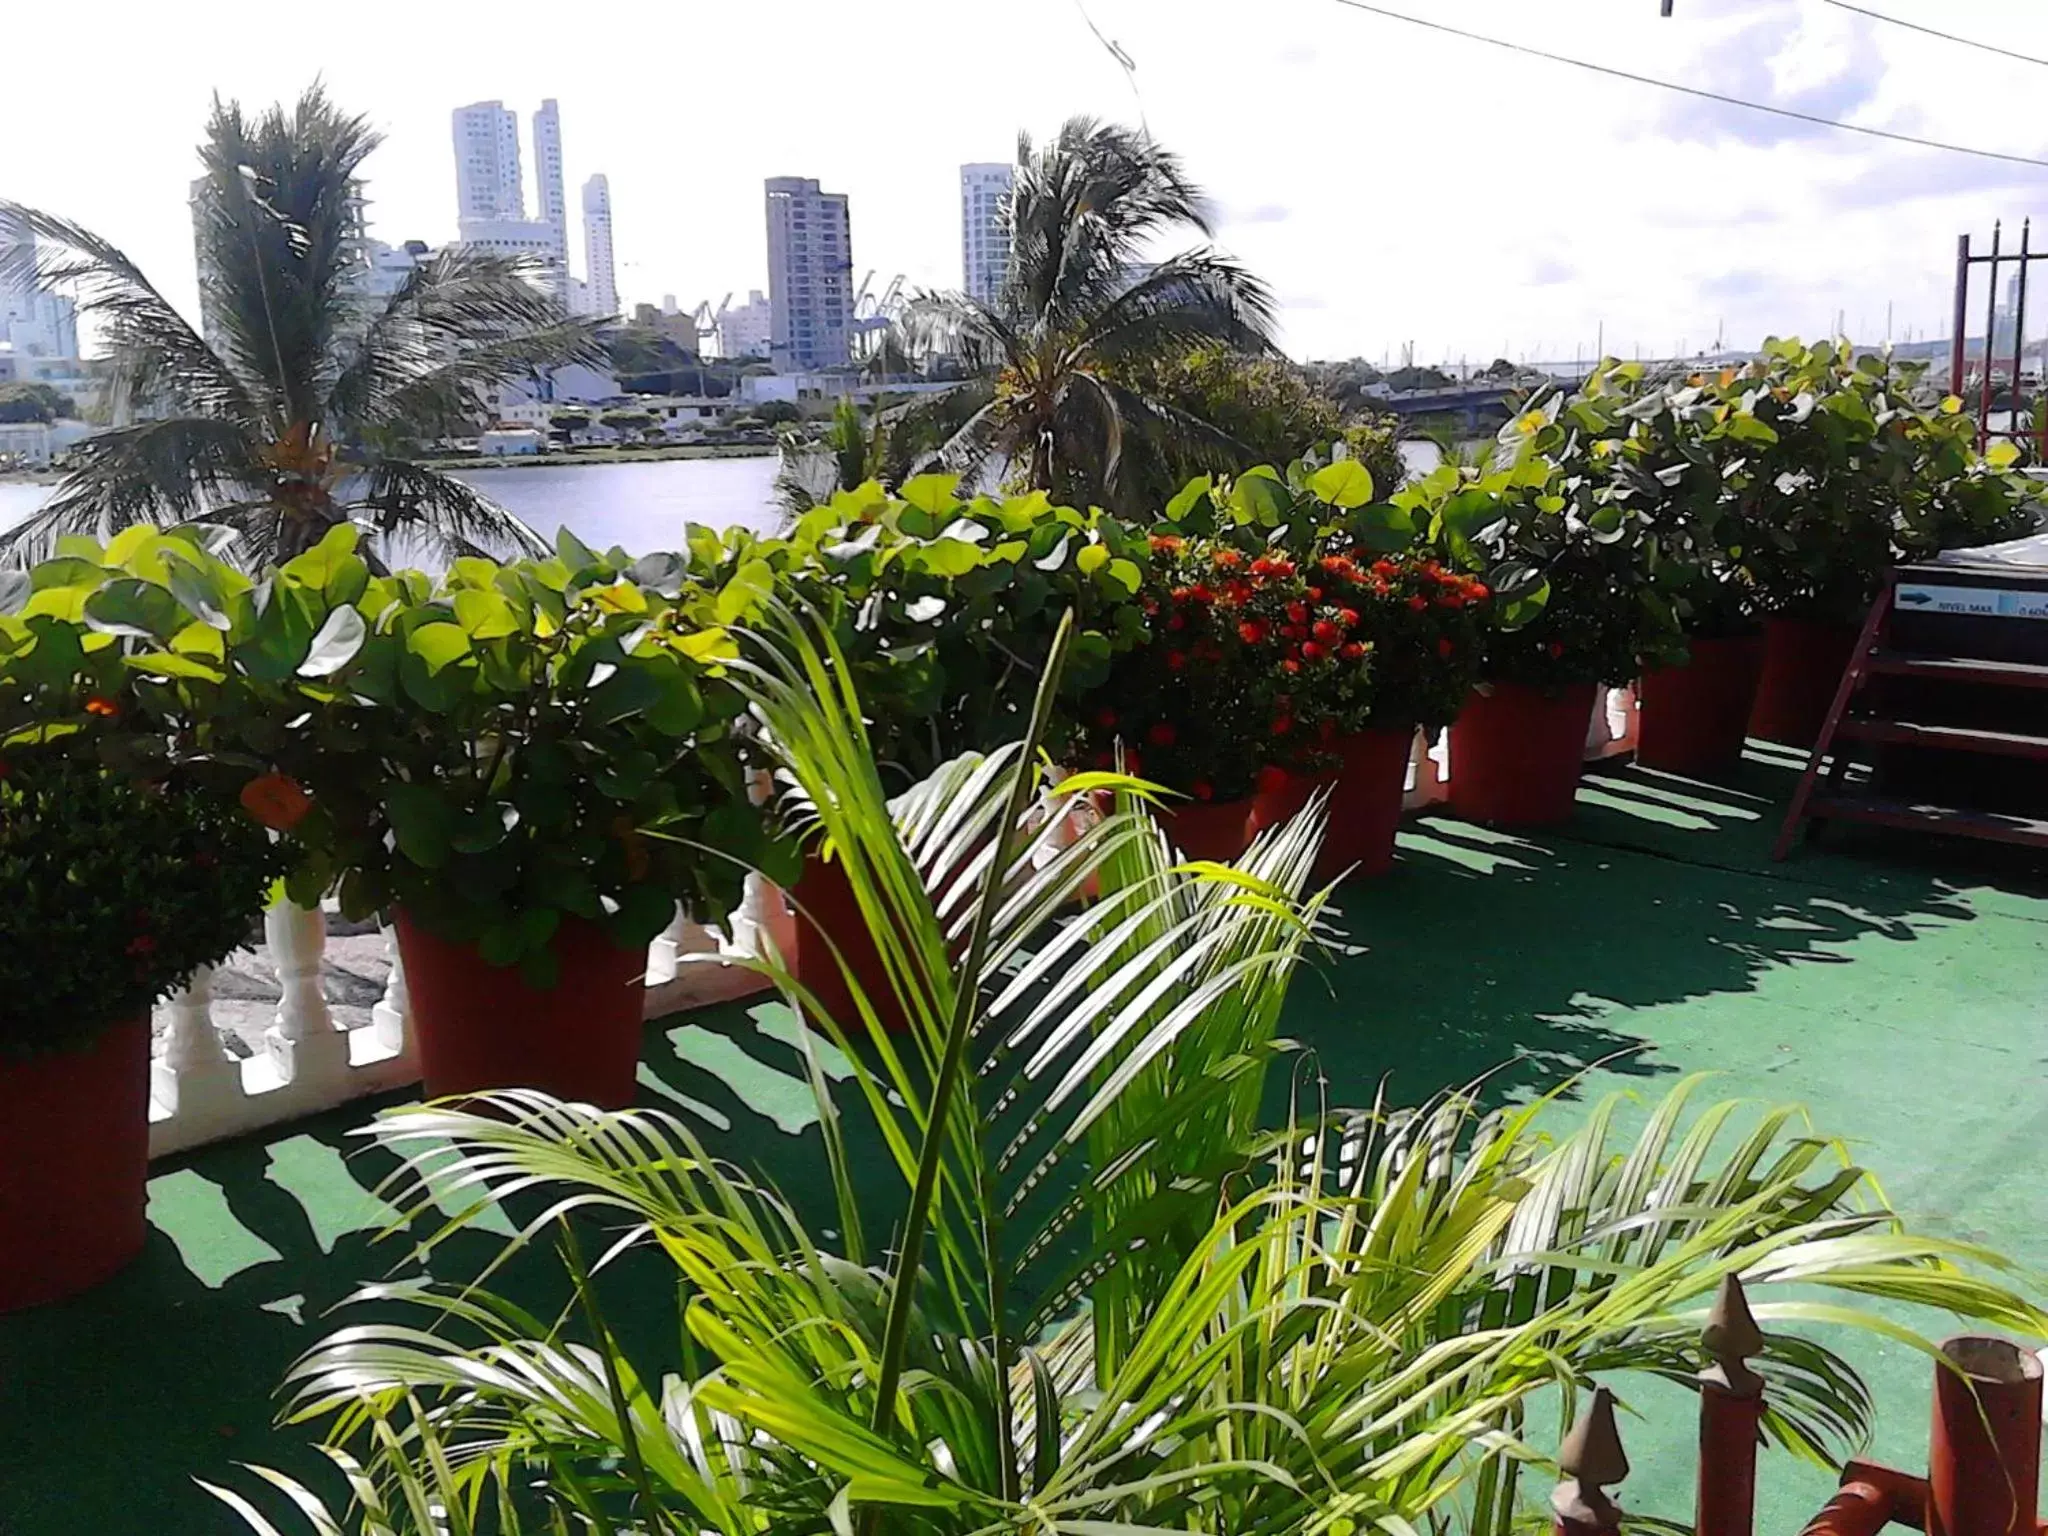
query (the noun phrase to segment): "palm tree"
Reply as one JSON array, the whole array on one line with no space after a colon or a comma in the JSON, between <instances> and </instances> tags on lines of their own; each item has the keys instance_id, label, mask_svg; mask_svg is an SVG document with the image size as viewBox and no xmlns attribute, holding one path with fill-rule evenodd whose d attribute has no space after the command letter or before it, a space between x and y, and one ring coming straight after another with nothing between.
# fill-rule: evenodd
<instances>
[{"instance_id":1,"label":"palm tree","mask_svg":"<svg viewBox=\"0 0 2048 1536\"><path fill-rule=\"evenodd\" d=\"M1024 741L952 763L891 803L829 627L777 627L739 671L791 787L841 857L910 1034L890 1038L849 966L856 1017L821 1021L839 1055L797 1032L820 1119L817 1173L789 1193L717 1156L670 1113L601 1111L522 1092L398 1109L373 1132L405 1165L386 1186L428 1248L492 1211L523 1222L510 1252L554 1239L569 1306L544 1316L446 1276L370 1286L379 1314L333 1333L294 1369L289 1418L330 1421L328 1447L353 1495L347 1525L280 1473L265 1473L319 1536L442 1536L459 1531L971 1536L1457 1529L1506 1536L1518 1517L1518 1468L1546 1458L1527 1421L1591 1386L1654 1378L1694 1387L1703 1311L1727 1275L1743 1276L1763 1324L1856 1323L1900 1339L1896 1320L1817 1302L1810 1287L1951 1311L2041 1338L2048 1323L2009 1268L1974 1246L1910 1232L1841 1149L1781 1109L1743 1130L1684 1082L1626 1139L1610 1102L1555 1139L1543 1103L1484 1115L1455 1092L1419 1109L1306 1114L1282 1134L1257 1132L1288 978L1322 930L1323 894L1303 894L1317 851L1319 810L1266 834L1235 870L1179 863L1133 802L1143 787L1107 774L1048 788L1037 753L1067 632L1061 631ZM1805 1333L1772 1333L1755 1365L1771 1384L1764 1434L1811 1456L1853 1447L1872 1413L1867 1386L1828 1344ZM684 1369L629 1344L606 1323L612 1255L638 1242L672 1265ZM1073 831L1072 804L1093 789L1116 790L1116 810ZM215 1489L265 1536L279 1529L243 1494ZM817 1013L791 975L764 961L791 1001ZM1095 903L1060 921L1091 880Z\"/></svg>"},{"instance_id":2,"label":"palm tree","mask_svg":"<svg viewBox=\"0 0 2048 1536\"><path fill-rule=\"evenodd\" d=\"M1011 203L1012 261L1005 287L993 305L959 293L920 295L905 318L914 335L963 356L980 376L926 408L950 428L930 462L971 476L993 457L1018 466L1028 486L1074 504L1120 508L1137 496L1143 477L1128 466L1162 461L1180 471L1232 467L1244 450L1221 429L1132 382L1127 369L1209 344L1260 353L1272 348L1273 300L1267 287L1235 262L1204 246L1145 268L1141 259L1156 237L1181 231L1212 234L1204 197L1172 154L1141 132L1077 116L1041 149L1022 136Z\"/></svg>"},{"instance_id":3,"label":"palm tree","mask_svg":"<svg viewBox=\"0 0 2048 1536\"><path fill-rule=\"evenodd\" d=\"M442 554L526 552L540 545L533 532L472 488L419 462L420 447L488 416L491 391L554 364L597 359L595 322L569 321L522 263L453 246L418 264L388 301L373 303L361 292L359 167L380 140L363 118L342 114L316 85L289 112L280 105L251 120L237 104L214 102L194 198L206 335L194 330L131 259L107 240L59 216L0 201L0 281L77 291L82 312L99 315L115 364L115 427L80 444L54 500L0 540L0 554L21 562L46 556L64 533L102 534L139 520L161 525L200 519L233 527L250 566L293 557L350 519Z\"/></svg>"}]
</instances>

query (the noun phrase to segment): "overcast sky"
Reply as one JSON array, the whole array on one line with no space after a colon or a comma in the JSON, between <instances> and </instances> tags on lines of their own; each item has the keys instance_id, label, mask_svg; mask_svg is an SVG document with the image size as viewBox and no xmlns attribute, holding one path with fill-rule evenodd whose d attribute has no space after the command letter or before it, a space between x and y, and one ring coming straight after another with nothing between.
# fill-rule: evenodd
<instances>
[{"instance_id":1,"label":"overcast sky","mask_svg":"<svg viewBox=\"0 0 2048 1536\"><path fill-rule=\"evenodd\" d=\"M1604 335L1610 352L1754 344L1768 332L1819 334L1840 310L1859 339L1893 335L1945 333L1956 235L2048 209L2048 171L1897 145L1721 106L1424 31L1321 0L752 0L605 0L583 5L363 0L342 8L277 6L273 0L183 0L105 12L50 4L8 6L0 112L0 193L83 221L130 251L184 309L195 305L187 190L210 91L258 105L293 96L315 76L386 135L367 167L376 236L439 242L455 234L450 109L494 97L518 111L531 196L530 111L547 95L560 100L572 217L587 174L610 174L622 301L699 300L766 285L761 179L794 173L850 194L855 271L932 287L959 284L957 164L1010 157L1019 128L1041 135L1075 112L1146 122L1216 199L1219 244L1251 264L1281 297L1287 349L1299 357L1380 356L1412 341L1418 358L1570 357ZM1883 24L1815 0L1677 0L1674 19L1659 19L1657 0L1380 0L1380 4L1619 68L1923 136L2048 160L2048 71ZM2039 0L1867 0L1869 8L2048 58L2048 5ZM1089 19L1136 63L1132 79L1089 31Z\"/></svg>"}]
</instances>

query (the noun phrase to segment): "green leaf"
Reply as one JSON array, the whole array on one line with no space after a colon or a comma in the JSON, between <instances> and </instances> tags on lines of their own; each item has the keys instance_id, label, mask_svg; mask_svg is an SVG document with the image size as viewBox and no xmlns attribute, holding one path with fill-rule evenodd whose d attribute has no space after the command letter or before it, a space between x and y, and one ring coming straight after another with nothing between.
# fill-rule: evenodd
<instances>
[{"instance_id":1,"label":"green leaf","mask_svg":"<svg viewBox=\"0 0 2048 1536\"><path fill-rule=\"evenodd\" d=\"M1308 481L1309 489L1322 501L1347 510L1366 505L1374 499L1375 488L1372 476L1365 466L1355 459L1343 458L1335 461L1311 475Z\"/></svg>"},{"instance_id":2,"label":"green leaf","mask_svg":"<svg viewBox=\"0 0 2048 1536\"><path fill-rule=\"evenodd\" d=\"M1126 593L1134 595L1142 583L1142 571L1133 561L1119 558L1111 561L1107 568L1107 575L1109 579L1123 586Z\"/></svg>"},{"instance_id":3,"label":"green leaf","mask_svg":"<svg viewBox=\"0 0 2048 1536\"><path fill-rule=\"evenodd\" d=\"M1101 544L1089 544L1081 549L1077 557L1077 567L1082 574L1091 576L1110 564L1111 557L1109 551Z\"/></svg>"},{"instance_id":4,"label":"green leaf","mask_svg":"<svg viewBox=\"0 0 2048 1536\"><path fill-rule=\"evenodd\" d=\"M360 613L352 606L336 606L313 639L306 658L297 669L298 676L311 678L330 676L346 667L355 657L367 637L367 627Z\"/></svg>"},{"instance_id":5,"label":"green leaf","mask_svg":"<svg viewBox=\"0 0 2048 1536\"><path fill-rule=\"evenodd\" d=\"M915 476L903 483L898 493L900 500L935 518L953 512L957 507L959 475L934 473Z\"/></svg>"},{"instance_id":6,"label":"green leaf","mask_svg":"<svg viewBox=\"0 0 2048 1536\"><path fill-rule=\"evenodd\" d=\"M1167 504L1164 515L1167 522L1178 524L1186 521L1188 517L1203 501L1211 496L1214 486L1213 476L1204 475L1189 481Z\"/></svg>"},{"instance_id":7,"label":"green leaf","mask_svg":"<svg viewBox=\"0 0 2048 1536\"><path fill-rule=\"evenodd\" d=\"M456 592L453 603L457 621L473 641L497 639L518 633L522 627L518 612L507 597L495 590L468 589Z\"/></svg>"},{"instance_id":8,"label":"green leaf","mask_svg":"<svg viewBox=\"0 0 2048 1536\"><path fill-rule=\"evenodd\" d=\"M130 577L119 577L94 590L83 604L86 625L96 632L164 641L188 621L181 604L167 588Z\"/></svg>"},{"instance_id":9,"label":"green leaf","mask_svg":"<svg viewBox=\"0 0 2048 1536\"><path fill-rule=\"evenodd\" d=\"M282 574L291 581L320 592L329 603L352 603L361 597L369 579L368 567L355 553L359 533L352 523L342 522L331 527L316 545L283 565Z\"/></svg>"},{"instance_id":10,"label":"green leaf","mask_svg":"<svg viewBox=\"0 0 2048 1536\"><path fill-rule=\"evenodd\" d=\"M469 637L458 624L447 622L429 622L413 630L406 641L408 651L422 660L430 674L437 673L455 661L468 654L471 649Z\"/></svg>"},{"instance_id":11,"label":"green leaf","mask_svg":"<svg viewBox=\"0 0 2048 1536\"><path fill-rule=\"evenodd\" d=\"M729 626L757 619L773 593L775 581L773 568L765 561L756 559L744 563L717 596L715 610L718 623Z\"/></svg>"},{"instance_id":12,"label":"green leaf","mask_svg":"<svg viewBox=\"0 0 2048 1536\"><path fill-rule=\"evenodd\" d=\"M422 869L437 869L447 864L455 815L442 791L434 786L397 781L386 787L384 798L385 811L400 852Z\"/></svg>"}]
</instances>

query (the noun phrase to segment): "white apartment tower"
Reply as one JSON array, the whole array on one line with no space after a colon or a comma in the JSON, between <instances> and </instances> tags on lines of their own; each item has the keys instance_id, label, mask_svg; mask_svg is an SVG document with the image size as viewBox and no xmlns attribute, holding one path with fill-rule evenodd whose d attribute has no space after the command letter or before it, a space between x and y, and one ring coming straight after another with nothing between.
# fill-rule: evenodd
<instances>
[{"instance_id":1,"label":"white apartment tower","mask_svg":"<svg viewBox=\"0 0 2048 1536\"><path fill-rule=\"evenodd\" d=\"M771 360L784 369L827 368L847 364L852 314L850 226L847 196L823 192L815 179L776 177L765 182L771 317Z\"/></svg>"},{"instance_id":2,"label":"white apartment tower","mask_svg":"<svg viewBox=\"0 0 2048 1536\"><path fill-rule=\"evenodd\" d=\"M1014 185L1014 167L1004 163L974 163L960 166L962 265L962 288L971 297L985 304L995 304L1008 275L1011 255L1011 234L1008 219L1009 201Z\"/></svg>"},{"instance_id":3,"label":"white apartment tower","mask_svg":"<svg viewBox=\"0 0 2048 1536\"><path fill-rule=\"evenodd\" d=\"M533 116L532 125L538 221L548 225L556 236L558 261L566 273L569 257L567 211L563 165L560 117L556 99L545 99Z\"/></svg>"},{"instance_id":4,"label":"white apartment tower","mask_svg":"<svg viewBox=\"0 0 2048 1536\"><path fill-rule=\"evenodd\" d=\"M616 315L619 309L614 266L612 217L607 176L599 172L588 179L582 190L588 313L600 316Z\"/></svg>"},{"instance_id":5,"label":"white apartment tower","mask_svg":"<svg viewBox=\"0 0 2048 1536\"><path fill-rule=\"evenodd\" d=\"M525 219L517 117L497 100L457 108L452 115L459 221L519 221Z\"/></svg>"}]
</instances>

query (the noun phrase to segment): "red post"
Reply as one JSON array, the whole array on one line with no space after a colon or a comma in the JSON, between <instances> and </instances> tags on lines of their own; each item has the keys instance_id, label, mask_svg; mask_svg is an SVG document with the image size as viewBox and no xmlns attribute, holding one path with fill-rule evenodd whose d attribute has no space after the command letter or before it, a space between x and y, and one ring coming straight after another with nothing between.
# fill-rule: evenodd
<instances>
[{"instance_id":1,"label":"red post","mask_svg":"<svg viewBox=\"0 0 2048 1536\"><path fill-rule=\"evenodd\" d=\"M1561 1445L1558 1460L1564 1479L1553 1494L1554 1536L1619 1536L1622 1510L1605 1492L1605 1486L1623 1481L1630 1470L1615 1420L1612 1394L1604 1387L1595 1387L1590 1404Z\"/></svg>"},{"instance_id":2,"label":"red post","mask_svg":"<svg viewBox=\"0 0 2048 1536\"><path fill-rule=\"evenodd\" d=\"M1876 1536L1893 1517L1896 1502L1889 1493L1872 1482L1855 1479L1843 1483L1831 1500L1802 1530L1801 1536Z\"/></svg>"},{"instance_id":3,"label":"red post","mask_svg":"<svg viewBox=\"0 0 2048 1536\"><path fill-rule=\"evenodd\" d=\"M2043 1365L2033 1353L2000 1338L1965 1336L1947 1340L1941 1347L1943 1363L1937 1367L1929 1467L1928 1525L1930 1536L2034 1536L2039 1492L2043 1390Z\"/></svg>"},{"instance_id":4,"label":"red post","mask_svg":"<svg viewBox=\"0 0 2048 1536\"><path fill-rule=\"evenodd\" d=\"M1764 1405L1763 1381L1745 1362L1761 1352L1764 1340L1751 1314L1740 1281L1732 1274L1724 1277L1701 1340L1713 1363L1700 1373L1699 1455L1695 1529L1698 1536L1753 1536L1758 1441Z\"/></svg>"},{"instance_id":5,"label":"red post","mask_svg":"<svg viewBox=\"0 0 2048 1536\"><path fill-rule=\"evenodd\" d=\"M1959 235L1956 274L1956 282L1952 328L1950 372L1950 394L1960 398L1964 390L1966 357L1967 306L1970 268L1972 263L1970 234Z\"/></svg>"}]
</instances>

